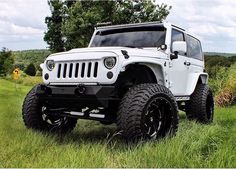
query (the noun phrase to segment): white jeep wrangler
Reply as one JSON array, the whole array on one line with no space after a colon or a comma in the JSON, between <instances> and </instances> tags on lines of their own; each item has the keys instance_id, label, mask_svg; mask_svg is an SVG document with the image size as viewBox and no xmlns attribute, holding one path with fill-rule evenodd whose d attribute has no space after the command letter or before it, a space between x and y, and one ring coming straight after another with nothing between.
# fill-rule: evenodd
<instances>
[{"instance_id":1,"label":"white jeep wrangler","mask_svg":"<svg viewBox=\"0 0 236 169\"><path fill-rule=\"evenodd\" d=\"M50 55L41 66L43 70L43 76L44 84L37 85L29 92L24 101L23 106L23 118L26 126L37 130L58 131L67 132L72 130L75 126L78 119L86 119L97 120L104 124L116 123L119 131L124 138L132 141L142 139L153 139L173 134L177 131L178 123L178 109L185 111L188 118L203 123L213 122L214 104L212 93L207 84L208 74L204 72L204 60L202 51L200 41L188 33L183 29L169 23L154 22L152 23L145 23L107 26L96 28L88 48L76 49L65 52Z\"/></svg>"}]
</instances>

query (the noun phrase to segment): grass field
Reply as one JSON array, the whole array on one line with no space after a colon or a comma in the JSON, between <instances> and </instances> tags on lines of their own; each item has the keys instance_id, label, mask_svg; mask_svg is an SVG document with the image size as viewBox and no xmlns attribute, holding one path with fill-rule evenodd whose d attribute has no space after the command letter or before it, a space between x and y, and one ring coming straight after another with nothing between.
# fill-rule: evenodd
<instances>
[{"instance_id":1,"label":"grass field","mask_svg":"<svg viewBox=\"0 0 236 169\"><path fill-rule=\"evenodd\" d=\"M115 131L115 126L105 126L101 125L97 122L79 120L77 127L72 133L64 137L37 132L24 128L21 116L21 107L23 99L25 95L31 87L17 84L16 89L14 83L0 79L0 168L5 167L236 167L236 106L228 108L216 108L214 124L208 125L202 125L187 121L184 114L181 114L179 130L174 138L167 138L162 140L143 143L136 145L127 145L114 135Z\"/></svg>"}]
</instances>

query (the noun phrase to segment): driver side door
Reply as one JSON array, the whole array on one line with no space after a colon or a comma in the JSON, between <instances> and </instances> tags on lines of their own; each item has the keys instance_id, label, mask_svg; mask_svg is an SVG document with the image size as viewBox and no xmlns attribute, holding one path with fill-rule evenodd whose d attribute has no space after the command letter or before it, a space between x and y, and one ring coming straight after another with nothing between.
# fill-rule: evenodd
<instances>
[{"instance_id":1,"label":"driver side door","mask_svg":"<svg viewBox=\"0 0 236 169\"><path fill-rule=\"evenodd\" d=\"M188 66L186 66L187 59L187 53L179 52L178 54L178 58L176 59L170 60L169 69L169 88L175 96L185 96L186 92L188 76ZM184 34L182 31L172 28L171 39L170 55L171 54L173 54L172 47L173 42L178 41L186 41L185 38Z\"/></svg>"}]
</instances>

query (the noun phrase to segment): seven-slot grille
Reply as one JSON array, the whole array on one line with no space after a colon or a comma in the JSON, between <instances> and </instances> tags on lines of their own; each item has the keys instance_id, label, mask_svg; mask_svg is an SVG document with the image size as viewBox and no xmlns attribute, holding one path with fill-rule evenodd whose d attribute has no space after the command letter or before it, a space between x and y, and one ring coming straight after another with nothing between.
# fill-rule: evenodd
<instances>
[{"instance_id":1,"label":"seven-slot grille","mask_svg":"<svg viewBox=\"0 0 236 169\"><path fill-rule=\"evenodd\" d=\"M76 62L70 63L66 62L68 63L58 63L57 74L57 78L96 78L98 73L98 62Z\"/></svg>"}]
</instances>

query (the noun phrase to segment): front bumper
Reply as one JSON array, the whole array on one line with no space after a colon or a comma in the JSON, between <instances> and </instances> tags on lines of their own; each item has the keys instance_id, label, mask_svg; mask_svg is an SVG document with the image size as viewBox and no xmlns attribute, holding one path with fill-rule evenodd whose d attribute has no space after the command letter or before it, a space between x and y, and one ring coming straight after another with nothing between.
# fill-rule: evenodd
<instances>
[{"instance_id":1,"label":"front bumper","mask_svg":"<svg viewBox=\"0 0 236 169\"><path fill-rule=\"evenodd\" d=\"M52 108L77 108L93 107L95 108L100 106L103 107L108 107L110 103L114 102L118 102L119 100L115 91L115 87L113 86L98 86L100 85L92 86L79 85L77 86L57 86L43 85L44 84L37 86L36 93L37 95L42 102L48 106Z\"/></svg>"}]
</instances>

